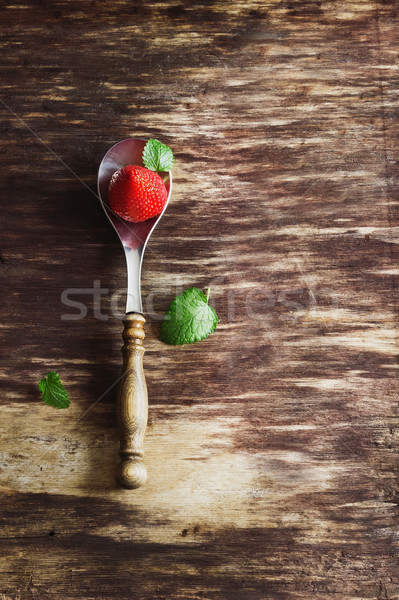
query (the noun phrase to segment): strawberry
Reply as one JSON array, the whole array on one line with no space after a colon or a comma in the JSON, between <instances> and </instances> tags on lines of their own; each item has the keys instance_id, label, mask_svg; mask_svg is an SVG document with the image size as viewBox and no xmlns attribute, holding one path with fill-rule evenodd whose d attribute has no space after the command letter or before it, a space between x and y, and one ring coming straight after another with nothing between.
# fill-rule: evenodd
<instances>
[{"instance_id":1,"label":"strawberry","mask_svg":"<svg viewBox=\"0 0 399 600\"><path fill-rule=\"evenodd\" d=\"M110 208L119 216L128 221L136 223L142 222L155 216L159 215L162 211L167 199L167 191L164 183L162 179L156 172L141 166L127 165L113 174L109 186L108 197Z\"/></svg>"},{"instance_id":2,"label":"strawberry","mask_svg":"<svg viewBox=\"0 0 399 600\"><path fill-rule=\"evenodd\" d=\"M140 223L160 214L165 206L168 194L164 183L158 172L170 171L174 162L173 154L170 148L159 141L151 138L145 145L142 158L144 166L128 165L115 172L110 181L108 193L108 199L110 207L117 215L130 222Z\"/></svg>"}]
</instances>

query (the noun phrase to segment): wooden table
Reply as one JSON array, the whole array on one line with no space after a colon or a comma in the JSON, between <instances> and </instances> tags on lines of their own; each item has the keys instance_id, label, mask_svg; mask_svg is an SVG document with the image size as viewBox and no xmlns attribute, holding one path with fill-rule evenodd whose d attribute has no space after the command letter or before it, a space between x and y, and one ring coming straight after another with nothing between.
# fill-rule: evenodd
<instances>
[{"instance_id":1,"label":"wooden table","mask_svg":"<svg viewBox=\"0 0 399 600\"><path fill-rule=\"evenodd\" d=\"M398 270L397 188L398 114L398 3L394 0L138 1L11 1L2 7L1 113L3 230L1 243L2 305L2 362L0 600L188 600L399 599L397 345L395 292ZM174 196L145 256L142 293L147 315L145 364L150 400L150 420L145 444L148 484L135 492L118 489L114 482L118 440L115 424L115 383L119 375L125 268L122 249L96 198L96 173L103 154L115 142L131 136L159 138L175 151ZM189 286L211 287L211 300L221 320L217 330L208 340L191 346L169 347L158 340L160 320L175 294ZM71 395L70 409L58 410L42 403L37 382L51 369L59 372ZM62 302L62 293L88 307L85 318L70 319L80 311ZM94 286L105 289L94 303Z\"/></svg>"}]
</instances>

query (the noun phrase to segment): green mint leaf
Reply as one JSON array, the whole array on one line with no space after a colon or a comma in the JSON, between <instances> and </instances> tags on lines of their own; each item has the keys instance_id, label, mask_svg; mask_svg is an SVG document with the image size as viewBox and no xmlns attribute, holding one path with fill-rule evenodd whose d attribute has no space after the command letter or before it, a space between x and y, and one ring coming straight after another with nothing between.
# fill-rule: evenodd
<instances>
[{"instance_id":1,"label":"green mint leaf","mask_svg":"<svg viewBox=\"0 0 399 600\"><path fill-rule=\"evenodd\" d=\"M174 345L181 345L200 341L208 337L216 328L218 321L217 312L208 304L209 292L207 297L198 289L194 287L188 289L174 299L171 304L166 314L161 327L160 338L163 342Z\"/></svg>"},{"instance_id":2,"label":"green mint leaf","mask_svg":"<svg viewBox=\"0 0 399 600\"><path fill-rule=\"evenodd\" d=\"M164 171L168 171L172 169L174 162L174 157L172 151L169 147L157 140L153 139L149 139L144 148L143 155L143 163L146 168L157 172Z\"/></svg>"},{"instance_id":3,"label":"green mint leaf","mask_svg":"<svg viewBox=\"0 0 399 600\"><path fill-rule=\"evenodd\" d=\"M46 377L40 380L39 384L39 388L42 393L42 398L44 402L59 409L66 408L70 405L68 394L61 382L58 374L52 371L50 371Z\"/></svg>"}]
</instances>

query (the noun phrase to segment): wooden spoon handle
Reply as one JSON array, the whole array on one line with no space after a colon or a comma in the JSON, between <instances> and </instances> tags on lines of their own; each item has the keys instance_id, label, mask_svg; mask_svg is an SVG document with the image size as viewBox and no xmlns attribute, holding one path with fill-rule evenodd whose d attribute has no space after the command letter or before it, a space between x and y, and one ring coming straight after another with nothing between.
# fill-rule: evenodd
<instances>
[{"instance_id":1,"label":"wooden spoon handle","mask_svg":"<svg viewBox=\"0 0 399 600\"><path fill-rule=\"evenodd\" d=\"M143 366L144 347L143 342L145 336L144 329L145 318L141 314L129 313L123 318L124 328L122 336L124 340L124 344L122 348L123 359L122 376L118 389L117 398L117 418L120 441L119 453L121 461L117 468L116 479L121 486L130 489L137 488L144 484L147 478L146 468L142 461L143 453L143 444L148 415L148 398Z\"/></svg>"}]
</instances>

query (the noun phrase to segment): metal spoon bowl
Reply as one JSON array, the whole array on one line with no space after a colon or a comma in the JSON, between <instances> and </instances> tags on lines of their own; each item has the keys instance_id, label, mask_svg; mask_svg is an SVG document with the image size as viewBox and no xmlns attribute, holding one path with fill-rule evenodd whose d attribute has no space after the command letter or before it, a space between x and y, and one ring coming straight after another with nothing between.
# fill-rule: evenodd
<instances>
[{"instance_id":1,"label":"metal spoon bowl","mask_svg":"<svg viewBox=\"0 0 399 600\"><path fill-rule=\"evenodd\" d=\"M150 236L164 213L169 202L172 188L172 172L160 173L168 193L167 200L161 214L141 223L134 223L126 221L111 210L108 203L108 187L113 174L118 170L127 165L143 166L142 155L147 140L139 138L130 138L117 143L108 150L101 162L98 174L98 191L101 203L106 214L117 233L125 251L127 267L127 294L126 313L133 312L142 313L141 284L141 272L144 252Z\"/></svg>"}]
</instances>

